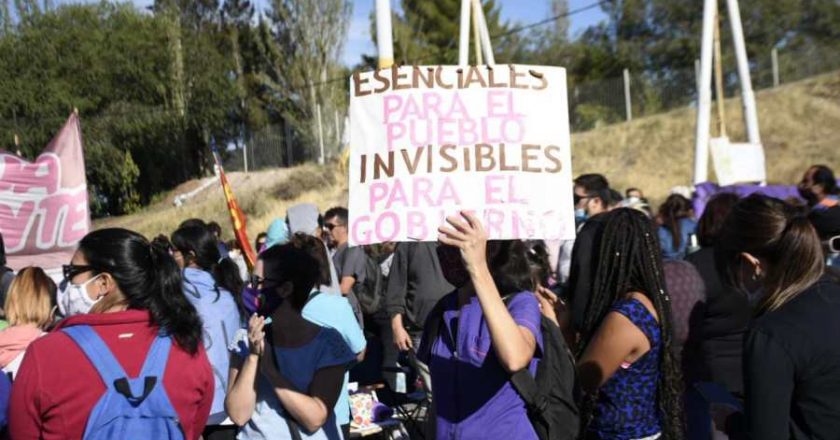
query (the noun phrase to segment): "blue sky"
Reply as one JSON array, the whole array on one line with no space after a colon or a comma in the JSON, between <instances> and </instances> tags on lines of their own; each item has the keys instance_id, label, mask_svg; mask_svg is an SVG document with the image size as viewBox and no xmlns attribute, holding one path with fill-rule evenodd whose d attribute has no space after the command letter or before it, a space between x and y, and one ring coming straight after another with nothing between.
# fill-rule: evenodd
<instances>
[{"instance_id":1,"label":"blue sky","mask_svg":"<svg viewBox=\"0 0 840 440\"><path fill-rule=\"evenodd\" d=\"M370 15L374 7L375 0L353 0L353 11L351 23L342 59L346 65L353 66L360 62L362 54L375 54L376 50L370 35ZM496 0L501 12L502 20L513 23L526 24L535 22L551 17L550 0ZM605 18L600 8L594 8L570 17L571 32L574 37L587 27L600 21ZM569 11L592 5L597 0L569 0ZM130 0L137 6L143 8L151 4L154 0ZM67 3L90 2L98 0L58 0L58 3ZM253 0L258 7L265 7L267 0ZM391 0L393 9L399 4L399 0Z\"/></svg>"}]
</instances>

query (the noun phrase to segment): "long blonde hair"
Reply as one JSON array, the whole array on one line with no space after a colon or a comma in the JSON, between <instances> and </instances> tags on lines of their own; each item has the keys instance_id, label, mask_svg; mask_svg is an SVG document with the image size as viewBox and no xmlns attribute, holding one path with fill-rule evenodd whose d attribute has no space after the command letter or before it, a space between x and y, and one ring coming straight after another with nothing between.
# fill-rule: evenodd
<instances>
[{"instance_id":1,"label":"long blonde hair","mask_svg":"<svg viewBox=\"0 0 840 440\"><path fill-rule=\"evenodd\" d=\"M53 321L53 312L56 305L56 285L42 269L37 267L27 267L20 271L11 283L4 305L6 316L10 326L31 324L45 331Z\"/></svg>"}]
</instances>

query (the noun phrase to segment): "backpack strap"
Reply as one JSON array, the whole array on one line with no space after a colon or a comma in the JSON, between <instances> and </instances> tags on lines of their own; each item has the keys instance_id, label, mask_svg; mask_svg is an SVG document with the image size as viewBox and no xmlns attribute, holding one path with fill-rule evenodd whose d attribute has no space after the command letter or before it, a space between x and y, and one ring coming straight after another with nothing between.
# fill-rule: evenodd
<instances>
[{"instance_id":1,"label":"backpack strap","mask_svg":"<svg viewBox=\"0 0 840 440\"><path fill-rule=\"evenodd\" d=\"M167 335L159 334L155 339L152 344L147 355L140 373L140 377L157 377L158 381L162 380L165 370L172 344L171 336Z\"/></svg>"},{"instance_id":2,"label":"backpack strap","mask_svg":"<svg viewBox=\"0 0 840 440\"><path fill-rule=\"evenodd\" d=\"M531 374L527 365L526 367L512 374L510 379L513 386L525 403L530 414L541 414L547 409L549 402L547 394L539 389L535 379ZM503 296L503 301L506 307L509 307L512 301L519 293Z\"/></svg>"},{"instance_id":3,"label":"backpack strap","mask_svg":"<svg viewBox=\"0 0 840 440\"><path fill-rule=\"evenodd\" d=\"M84 353L92 365L97 371L107 388L114 386L115 382L121 379L125 379L127 375L122 367L113 355L108 347L95 331L89 325L81 325L63 328L61 331L68 335L80 348Z\"/></svg>"}]
</instances>

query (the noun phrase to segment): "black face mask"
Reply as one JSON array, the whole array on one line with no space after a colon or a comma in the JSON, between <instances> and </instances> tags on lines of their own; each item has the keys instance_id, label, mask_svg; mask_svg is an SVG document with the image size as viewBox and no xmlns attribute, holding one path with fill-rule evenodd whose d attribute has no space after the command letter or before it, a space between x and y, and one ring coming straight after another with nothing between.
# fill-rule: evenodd
<instances>
[{"instance_id":1,"label":"black face mask","mask_svg":"<svg viewBox=\"0 0 840 440\"><path fill-rule=\"evenodd\" d=\"M470 277L461 257L460 250L454 247L441 245L436 250L443 274L447 282L457 288L463 287L470 281Z\"/></svg>"},{"instance_id":2,"label":"black face mask","mask_svg":"<svg viewBox=\"0 0 840 440\"><path fill-rule=\"evenodd\" d=\"M813 193L810 187L806 188L798 187L798 191L800 196L806 200L809 205L815 205L817 202L817 195Z\"/></svg>"}]
</instances>

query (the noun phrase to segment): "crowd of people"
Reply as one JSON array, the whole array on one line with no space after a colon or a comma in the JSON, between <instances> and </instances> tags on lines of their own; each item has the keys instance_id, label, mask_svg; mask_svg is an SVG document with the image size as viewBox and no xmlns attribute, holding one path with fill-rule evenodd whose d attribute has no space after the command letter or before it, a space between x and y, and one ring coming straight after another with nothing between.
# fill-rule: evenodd
<instances>
[{"instance_id":1,"label":"crowd of people","mask_svg":"<svg viewBox=\"0 0 840 440\"><path fill-rule=\"evenodd\" d=\"M351 438L350 382L377 384L398 395L415 386L431 403L416 434L427 439L709 439L713 438L796 439L835 438L840 428L840 280L834 272L840 263L840 193L834 173L826 166L809 167L798 187L801 198L781 200L764 195L716 194L700 210L684 187L675 189L655 211L638 187L619 193L602 174L581 175L573 182L577 238L564 241L491 241L480 219L465 211L447 218L436 242L401 242L362 247L348 247L348 210L338 206L321 214L314 204L295 205L256 239L257 263L249 269L236 242L223 243L221 226L198 219L185 220L171 235L150 239L124 229L98 229L82 239L58 286L40 267L4 271L0 285L4 329L0 337L0 415L4 436L14 439L182 438L193 439L342 439Z\"/></svg>"}]
</instances>

